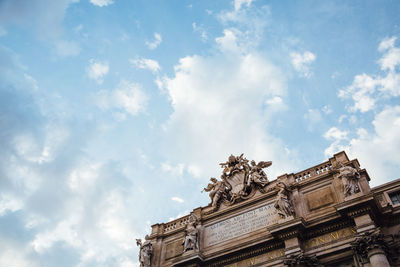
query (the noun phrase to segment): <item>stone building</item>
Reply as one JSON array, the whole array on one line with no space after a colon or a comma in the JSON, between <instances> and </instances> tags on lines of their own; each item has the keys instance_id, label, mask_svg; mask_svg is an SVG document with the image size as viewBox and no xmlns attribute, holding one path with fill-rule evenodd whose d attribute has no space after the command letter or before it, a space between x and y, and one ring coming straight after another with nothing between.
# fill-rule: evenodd
<instances>
[{"instance_id":1,"label":"stone building","mask_svg":"<svg viewBox=\"0 0 400 267\"><path fill-rule=\"evenodd\" d=\"M369 266L373 267L400 266L400 179L373 188L369 186L370 177L365 169L361 169L357 159L349 160L345 152L339 152L327 161L297 173L285 174L270 182L263 170L273 162L250 162L242 156L230 156L227 162L220 164L223 170L220 179L213 178L205 189L210 195L211 202L208 206L196 208L188 215L167 223L153 224L151 235L146 237L144 243L138 240L140 247L140 261L142 266L227 266L232 267L265 266L323 266L330 267Z\"/></svg>"}]
</instances>

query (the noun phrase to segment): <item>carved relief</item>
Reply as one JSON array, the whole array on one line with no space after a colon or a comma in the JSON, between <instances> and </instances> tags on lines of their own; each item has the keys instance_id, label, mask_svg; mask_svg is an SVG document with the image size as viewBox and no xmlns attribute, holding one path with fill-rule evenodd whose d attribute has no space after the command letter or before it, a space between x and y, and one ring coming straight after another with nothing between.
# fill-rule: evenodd
<instances>
[{"instance_id":1,"label":"carved relief","mask_svg":"<svg viewBox=\"0 0 400 267\"><path fill-rule=\"evenodd\" d=\"M341 179L344 189L344 196L346 197L354 194L360 192L360 189L358 181L360 177L358 170L350 166L346 166L342 164L344 163L339 162L339 167L338 171L339 173L338 177Z\"/></svg>"},{"instance_id":2,"label":"carved relief","mask_svg":"<svg viewBox=\"0 0 400 267\"><path fill-rule=\"evenodd\" d=\"M153 253L153 248L151 243L148 239L150 238L146 235L144 244L141 240L142 239L136 239L136 243L140 248L139 257L140 267L151 267L151 260Z\"/></svg>"},{"instance_id":3,"label":"carved relief","mask_svg":"<svg viewBox=\"0 0 400 267\"><path fill-rule=\"evenodd\" d=\"M255 190L265 193L265 188L269 183L267 176L263 170L263 168L269 167L272 163L271 161L261 161L258 163L251 161L251 166L248 160L241 155L239 156L229 156L228 161L220 164L223 169L220 182L215 177L210 178L211 182L203 191L209 192L212 207L214 211L217 210L221 202L223 202L228 205L234 204L241 200L250 198L255 192Z\"/></svg>"},{"instance_id":4,"label":"carved relief","mask_svg":"<svg viewBox=\"0 0 400 267\"><path fill-rule=\"evenodd\" d=\"M291 191L287 186L285 183L281 181L277 183L276 187L279 191L277 195L276 199L274 203L274 206L277 210L278 214L280 218L284 219L290 216L294 216L295 214L292 203L291 202L289 198L289 193L290 195Z\"/></svg>"},{"instance_id":5,"label":"carved relief","mask_svg":"<svg viewBox=\"0 0 400 267\"><path fill-rule=\"evenodd\" d=\"M286 266L293 267L298 267L302 266L311 267L317 267L321 266L319 263L319 261L315 255L306 256L302 251L300 254L296 255L291 255L286 257L286 259L284 259L284 263Z\"/></svg>"},{"instance_id":6,"label":"carved relief","mask_svg":"<svg viewBox=\"0 0 400 267\"><path fill-rule=\"evenodd\" d=\"M189 222L185 230L185 237L183 242L182 243L184 247L183 252L185 252L191 250L198 250L199 248L199 232L197 228L198 219L197 218L193 213L190 217Z\"/></svg>"}]
</instances>

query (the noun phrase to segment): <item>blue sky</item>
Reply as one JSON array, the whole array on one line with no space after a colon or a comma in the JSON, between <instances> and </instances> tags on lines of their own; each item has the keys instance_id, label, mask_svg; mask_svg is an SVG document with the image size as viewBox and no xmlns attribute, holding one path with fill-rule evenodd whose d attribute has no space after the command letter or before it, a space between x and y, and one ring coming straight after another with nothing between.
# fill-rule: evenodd
<instances>
[{"instance_id":1,"label":"blue sky","mask_svg":"<svg viewBox=\"0 0 400 267\"><path fill-rule=\"evenodd\" d=\"M220 175L219 163L225 161L228 155L244 153L248 159L274 161L267 174L271 180L284 173L296 172L324 161L343 149L352 158L357 158L370 175L372 187L399 178L400 164L400 33L399 25L400 1L283 1L241 0L228 1L72 0L1 0L0 8L0 266L138 266L138 250L134 240L150 232L150 224L167 221L190 212L193 208L209 204L208 195L199 193L211 177Z\"/></svg>"}]
</instances>

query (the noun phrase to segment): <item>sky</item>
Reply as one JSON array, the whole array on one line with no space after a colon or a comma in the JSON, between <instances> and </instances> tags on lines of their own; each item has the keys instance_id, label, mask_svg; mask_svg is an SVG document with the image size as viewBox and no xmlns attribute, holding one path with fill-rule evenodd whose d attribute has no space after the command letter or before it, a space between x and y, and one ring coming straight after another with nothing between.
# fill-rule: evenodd
<instances>
[{"instance_id":1,"label":"sky","mask_svg":"<svg viewBox=\"0 0 400 267\"><path fill-rule=\"evenodd\" d=\"M0 266L139 266L135 239L150 234L152 224L171 220L209 203L208 193L200 193L211 177L220 177L220 164L231 154L244 154L248 159L273 161L273 165L266 170L271 181L283 173L294 173L325 161L343 149L351 159L358 158L362 168L366 168L371 178L370 185L375 186L400 178L400 1L360 1L202 0L0 0Z\"/></svg>"}]
</instances>

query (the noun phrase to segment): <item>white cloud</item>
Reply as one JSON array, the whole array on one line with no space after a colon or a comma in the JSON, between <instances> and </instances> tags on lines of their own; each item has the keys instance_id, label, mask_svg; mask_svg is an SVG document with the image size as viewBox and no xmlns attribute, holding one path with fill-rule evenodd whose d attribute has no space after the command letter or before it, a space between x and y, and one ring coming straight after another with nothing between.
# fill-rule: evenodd
<instances>
[{"instance_id":1,"label":"white cloud","mask_svg":"<svg viewBox=\"0 0 400 267\"><path fill-rule=\"evenodd\" d=\"M201 172L202 174L200 167L199 167L196 165L189 165L187 169L188 169L188 173L189 173L195 177L197 178L201 177Z\"/></svg>"},{"instance_id":2,"label":"white cloud","mask_svg":"<svg viewBox=\"0 0 400 267\"><path fill-rule=\"evenodd\" d=\"M198 32L200 35L201 39L203 42L207 41L208 38L207 33L202 25L198 25L194 22L193 21L192 26L194 32Z\"/></svg>"},{"instance_id":3,"label":"white cloud","mask_svg":"<svg viewBox=\"0 0 400 267\"><path fill-rule=\"evenodd\" d=\"M324 135L324 138L328 140L342 140L347 138L348 131L342 131L335 127L331 127Z\"/></svg>"},{"instance_id":4,"label":"white cloud","mask_svg":"<svg viewBox=\"0 0 400 267\"><path fill-rule=\"evenodd\" d=\"M361 112L365 112L370 110L374 108L375 106L376 99L370 96L375 92L375 88L378 84L378 80L376 80L370 76L365 74L355 76L352 85L348 87L344 90L339 90L339 97L344 98L351 97L355 101L354 106L350 107L350 111L354 111L358 110Z\"/></svg>"},{"instance_id":5,"label":"white cloud","mask_svg":"<svg viewBox=\"0 0 400 267\"><path fill-rule=\"evenodd\" d=\"M99 177L100 175L99 170L100 172L101 164L99 163L88 163L90 164L86 164L80 168L76 169L73 170L70 175L68 180L68 184L71 190L74 191L80 192L84 192L86 191L88 187L93 186L96 181Z\"/></svg>"},{"instance_id":6,"label":"white cloud","mask_svg":"<svg viewBox=\"0 0 400 267\"><path fill-rule=\"evenodd\" d=\"M275 111L279 111L287 109L287 107L284 102L282 98L283 97L277 96L273 96L273 97L266 99L265 103L268 107L271 110Z\"/></svg>"},{"instance_id":7,"label":"white cloud","mask_svg":"<svg viewBox=\"0 0 400 267\"><path fill-rule=\"evenodd\" d=\"M254 0L234 0L234 10L236 11L240 10L243 5L246 5L248 8Z\"/></svg>"},{"instance_id":8,"label":"white cloud","mask_svg":"<svg viewBox=\"0 0 400 267\"><path fill-rule=\"evenodd\" d=\"M143 69L147 69L153 72L154 73L158 72L161 68L158 62L155 60L143 58L139 58L135 59L131 59L130 62L132 64L138 68Z\"/></svg>"},{"instance_id":9,"label":"white cloud","mask_svg":"<svg viewBox=\"0 0 400 267\"><path fill-rule=\"evenodd\" d=\"M184 203L184 200L181 198L174 196L176 197L172 197L171 200L181 203Z\"/></svg>"},{"instance_id":10,"label":"white cloud","mask_svg":"<svg viewBox=\"0 0 400 267\"><path fill-rule=\"evenodd\" d=\"M357 137L350 139L349 141L345 138L347 134L345 131L336 130L332 130L330 134L325 134L332 139L337 139L324 151L327 156L342 150L347 151L350 157L357 157L362 165L367 168L374 184L380 184L396 178L398 174L398 167L400 164L400 155L398 151L400 147L400 106L395 106L391 107L387 107L382 111L376 115L372 123L375 131L369 132L365 129L361 128L357 130Z\"/></svg>"},{"instance_id":11,"label":"white cloud","mask_svg":"<svg viewBox=\"0 0 400 267\"><path fill-rule=\"evenodd\" d=\"M310 69L310 65L316 58L316 57L312 52L308 51L307 51L302 54L301 53L293 52L290 55L292 60L291 62L295 70L299 72L300 76L307 78L311 77L312 73Z\"/></svg>"},{"instance_id":12,"label":"white cloud","mask_svg":"<svg viewBox=\"0 0 400 267\"><path fill-rule=\"evenodd\" d=\"M400 48L396 47L395 46L395 41L398 39L395 37L391 37L393 38L388 38L383 40L380 44L378 50L381 52L386 52L383 56L379 61L382 70L389 70L392 72L394 71L396 66L400 64Z\"/></svg>"},{"instance_id":13,"label":"white cloud","mask_svg":"<svg viewBox=\"0 0 400 267\"><path fill-rule=\"evenodd\" d=\"M259 6L251 5L252 0L237 0L233 2L233 10L224 10L217 15L217 18L226 26L224 30L234 32L234 34L237 38L237 45L241 47L241 49L252 49L256 48L259 42L264 37L264 31L269 22L270 9L267 5Z\"/></svg>"},{"instance_id":14,"label":"white cloud","mask_svg":"<svg viewBox=\"0 0 400 267\"><path fill-rule=\"evenodd\" d=\"M347 131L343 131L335 127L331 127L324 135L324 139L328 140L332 141L332 142L329 147L325 149L324 154L325 152L325 156L330 157L334 154L340 151L346 150L347 148L344 143L345 140L347 140L348 133Z\"/></svg>"},{"instance_id":15,"label":"white cloud","mask_svg":"<svg viewBox=\"0 0 400 267\"><path fill-rule=\"evenodd\" d=\"M152 41L146 41L146 46L150 49L152 50L155 49L161 44L162 40L162 36L158 33L154 33L154 40Z\"/></svg>"},{"instance_id":16,"label":"white cloud","mask_svg":"<svg viewBox=\"0 0 400 267\"><path fill-rule=\"evenodd\" d=\"M104 77L108 74L109 70L109 64L106 62L102 62L92 59L90 61L90 65L88 66L86 70L88 77L94 80L98 83L101 84L103 81Z\"/></svg>"},{"instance_id":17,"label":"white cloud","mask_svg":"<svg viewBox=\"0 0 400 267\"><path fill-rule=\"evenodd\" d=\"M90 0L90 1L92 4L100 7L107 6L114 3L114 0Z\"/></svg>"},{"instance_id":18,"label":"white cloud","mask_svg":"<svg viewBox=\"0 0 400 267\"><path fill-rule=\"evenodd\" d=\"M23 207L23 203L19 198L11 196L12 195L6 194L0 194L0 217L4 215L7 211L14 212L21 209Z\"/></svg>"},{"instance_id":19,"label":"white cloud","mask_svg":"<svg viewBox=\"0 0 400 267\"><path fill-rule=\"evenodd\" d=\"M58 41L57 41L55 45L56 49L56 54L61 57L76 56L80 53L81 49L77 43L73 41L69 41L62 40Z\"/></svg>"},{"instance_id":20,"label":"white cloud","mask_svg":"<svg viewBox=\"0 0 400 267\"><path fill-rule=\"evenodd\" d=\"M28 258L25 254L28 254L22 249L24 248L11 248L11 244L8 244L5 249L0 252L0 266L19 267L28 267L39 266L30 260Z\"/></svg>"},{"instance_id":21,"label":"white cloud","mask_svg":"<svg viewBox=\"0 0 400 267\"><path fill-rule=\"evenodd\" d=\"M224 29L224 35L216 38L216 42L219 46L221 51L225 53L238 53L242 50L241 49L238 45L237 34L240 34L240 32L236 30L232 29Z\"/></svg>"},{"instance_id":22,"label":"white cloud","mask_svg":"<svg viewBox=\"0 0 400 267\"><path fill-rule=\"evenodd\" d=\"M173 163L179 161L186 166L197 165L203 178L216 175L220 172L219 167L215 162L222 162L232 153L237 155L244 153L249 159L262 160L275 159L274 164L268 171L272 173L272 177L293 168L294 163L292 151L288 150L281 141L268 133L267 128L268 121L276 114L275 106L282 104L287 93L285 78L279 69L273 65L263 56L255 52L247 52L246 45L238 47L237 42L243 42L231 30L224 30L224 35L216 39L219 49L215 54L206 57L197 55L181 58L179 64L175 66L175 74L171 77L165 77L158 81L158 85L168 94L174 111L163 128L167 137L165 152Z\"/></svg>"},{"instance_id":23,"label":"white cloud","mask_svg":"<svg viewBox=\"0 0 400 267\"><path fill-rule=\"evenodd\" d=\"M365 112L376 109L377 103L383 101L388 98L400 96L400 73L396 67L400 65L400 48L395 46L396 37L384 39L380 44L378 50L383 53L384 53L378 62L382 70L386 76L361 74L355 76L352 84L344 89L340 90L338 94L340 98L351 98L355 103L349 107L349 111L355 112L356 111Z\"/></svg>"},{"instance_id":24,"label":"white cloud","mask_svg":"<svg viewBox=\"0 0 400 267\"><path fill-rule=\"evenodd\" d=\"M326 115L327 113L327 115L332 113L333 111L330 105L325 105L326 106L323 106L322 110Z\"/></svg>"},{"instance_id":25,"label":"white cloud","mask_svg":"<svg viewBox=\"0 0 400 267\"><path fill-rule=\"evenodd\" d=\"M185 164L180 163L175 166L174 166L167 162L163 162L161 165L161 168L164 172L168 172L175 176L182 176L184 169Z\"/></svg>"},{"instance_id":26,"label":"white cloud","mask_svg":"<svg viewBox=\"0 0 400 267\"><path fill-rule=\"evenodd\" d=\"M142 91L141 86L135 83L123 80L120 83L116 89L109 91L102 90L97 93L96 99L98 107L104 110L115 109L122 111L133 116L138 114L140 112L144 111L148 101L147 95Z\"/></svg>"}]
</instances>

